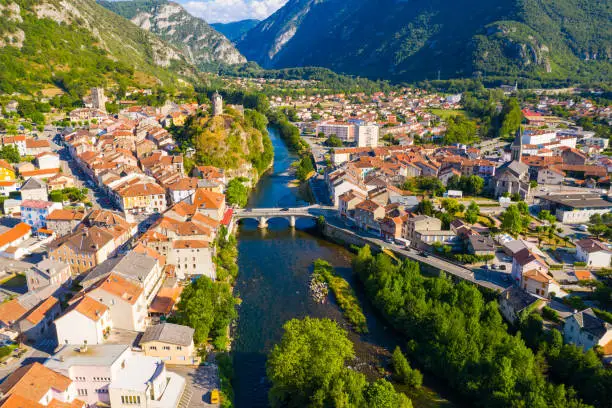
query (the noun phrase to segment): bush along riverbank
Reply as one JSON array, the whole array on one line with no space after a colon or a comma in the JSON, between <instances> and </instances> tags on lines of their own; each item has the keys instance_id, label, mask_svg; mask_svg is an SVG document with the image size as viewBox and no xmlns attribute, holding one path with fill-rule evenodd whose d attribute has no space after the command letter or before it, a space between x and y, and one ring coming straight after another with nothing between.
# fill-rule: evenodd
<instances>
[{"instance_id":1,"label":"bush along riverbank","mask_svg":"<svg viewBox=\"0 0 612 408\"><path fill-rule=\"evenodd\" d=\"M349 283L344 279L335 274L332 266L326 261L319 259L314 262L314 279L320 282L325 281L334 294L339 305L342 310L345 317L353 327L357 333L367 333L368 331L365 317L354 292Z\"/></svg>"},{"instance_id":2,"label":"bush along riverbank","mask_svg":"<svg viewBox=\"0 0 612 408\"><path fill-rule=\"evenodd\" d=\"M467 405L477 407L585 407L572 390L566 390L565 385L555 385L545 376L541 362L527 346L520 335L510 335L500 313L496 301L486 301L482 293L474 286L465 282L455 284L446 276L426 277L421 274L418 262L406 261L398 265L384 254L372 255L369 246L364 246L353 260L353 268L363 282L368 296L374 305L397 330L405 336L409 356L419 363L425 370L448 384L453 391L464 398Z\"/></svg>"},{"instance_id":3,"label":"bush along riverbank","mask_svg":"<svg viewBox=\"0 0 612 408\"><path fill-rule=\"evenodd\" d=\"M299 128L293 125L282 111L278 110L272 110L267 113L268 120L270 125L278 130L280 136L291 151L298 154L300 157L294 164L297 179L301 182L307 181L313 175L315 170L308 143L301 138Z\"/></svg>"}]
</instances>

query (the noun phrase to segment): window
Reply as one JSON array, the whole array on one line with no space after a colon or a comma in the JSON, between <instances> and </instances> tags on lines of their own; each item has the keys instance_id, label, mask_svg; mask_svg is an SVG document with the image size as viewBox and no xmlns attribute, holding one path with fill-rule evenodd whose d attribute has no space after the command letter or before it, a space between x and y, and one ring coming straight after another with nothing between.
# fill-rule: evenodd
<instances>
[{"instance_id":1,"label":"window","mask_svg":"<svg viewBox=\"0 0 612 408\"><path fill-rule=\"evenodd\" d=\"M88 394L88 393L87 389L77 389L77 394L80 396L87 396Z\"/></svg>"},{"instance_id":2,"label":"window","mask_svg":"<svg viewBox=\"0 0 612 408\"><path fill-rule=\"evenodd\" d=\"M157 347L155 346L151 346L150 345L149 350L157 350Z\"/></svg>"},{"instance_id":3,"label":"window","mask_svg":"<svg viewBox=\"0 0 612 408\"><path fill-rule=\"evenodd\" d=\"M176 346L176 350L182 350L182 346Z\"/></svg>"},{"instance_id":4,"label":"window","mask_svg":"<svg viewBox=\"0 0 612 408\"><path fill-rule=\"evenodd\" d=\"M170 350L170 346L163 346L163 350Z\"/></svg>"}]
</instances>

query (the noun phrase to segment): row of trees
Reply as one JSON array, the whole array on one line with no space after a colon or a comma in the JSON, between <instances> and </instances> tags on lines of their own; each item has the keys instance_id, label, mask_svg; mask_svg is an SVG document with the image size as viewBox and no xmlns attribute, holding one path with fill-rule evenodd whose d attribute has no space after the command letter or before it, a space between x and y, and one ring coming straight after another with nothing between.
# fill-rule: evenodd
<instances>
[{"instance_id":1,"label":"row of trees","mask_svg":"<svg viewBox=\"0 0 612 408\"><path fill-rule=\"evenodd\" d=\"M278 110L271 110L267 112L267 116L270 123L273 126L278 130L281 137L292 151L300 153L308 149L308 146L306 142L301 139L299 130L295 125L291 124L284 113Z\"/></svg>"},{"instance_id":2,"label":"row of trees","mask_svg":"<svg viewBox=\"0 0 612 408\"><path fill-rule=\"evenodd\" d=\"M553 385L543 374L543 367L519 335L509 335L495 301L487 301L477 288L465 282L455 284L445 276L430 278L421 276L418 262L406 261L399 265L394 264L390 258L382 253L374 257L367 246L360 250L353 263L354 270L364 283L367 293L374 304L401 334L406 336L408 354L428 371L446 383L471 406L494 407L585 407L562 385Z\"/></svg>"},{"instance_id":3,"label":"row of trees","mask_svg":"<svg viewBox=\"0 0 612 408\"><path fill-rule=\"evenodd\" d=\"M392 384L382 378L369 384L364 375L345 366L354 360L355 356L353 345L346 332L330 319L316 319L307 317L302 320L294 319L285 323L282 339L273 349L268 358L267 365L267 375L272 384L269 394L270 405L274 408L281 407L343 407L366 408L412 408L412 403L404 394L396 392Z\"/></svg>"}]
</instances>

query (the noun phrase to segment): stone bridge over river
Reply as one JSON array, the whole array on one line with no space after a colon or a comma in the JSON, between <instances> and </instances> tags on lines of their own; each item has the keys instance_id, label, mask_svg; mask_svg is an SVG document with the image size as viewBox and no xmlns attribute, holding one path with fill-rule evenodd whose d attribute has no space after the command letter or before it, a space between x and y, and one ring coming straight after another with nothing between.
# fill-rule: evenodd
<instances>
[{"instance_id":1,"label":"stone bridge over river","mask_svg":"<svg viewBox=\"0 0 612 408\"><path fill-rule=\"evenodd\" d=\"M336 210L334 207L317 205L311 205L311 206L291 208L255 208L239 209L235 211L234 216L235 220L252 219L259 221L259 228L266 228L268 220L275 218L282 218L288 220L291 227L295 227L295 222L297 218L317 218L321 216L327 217L334 214Z\"/></svg>"}]
</instances>

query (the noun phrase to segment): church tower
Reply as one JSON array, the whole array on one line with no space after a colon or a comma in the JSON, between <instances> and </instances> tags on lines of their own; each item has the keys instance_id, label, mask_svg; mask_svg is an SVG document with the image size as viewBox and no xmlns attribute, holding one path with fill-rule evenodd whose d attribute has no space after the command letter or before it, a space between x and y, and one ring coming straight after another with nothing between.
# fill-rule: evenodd
<instances>
[{"instance_id":1,"label":"church tower","mask_svg":"<svg viewBox=\"0 0 612 408\"><path fill-rule=\"evenodd\" d=\"M217 92L215 92L212 97L212 106L213 116L217 116L222 114L223 112L223 103L222 96Z\"/></svg>"},{"instance_id":2,"label":"church tower","mask_svg":"<svg viewBox=\"0 0 612 408\"><path fill-rule=\"evenodd\" d=\"M515 139L512 144L511 147L512 161L516 161L521 162L522 152L523 154L522 133L522 128L520 125L516 133Z\"/></svg>"}]
</instances>

